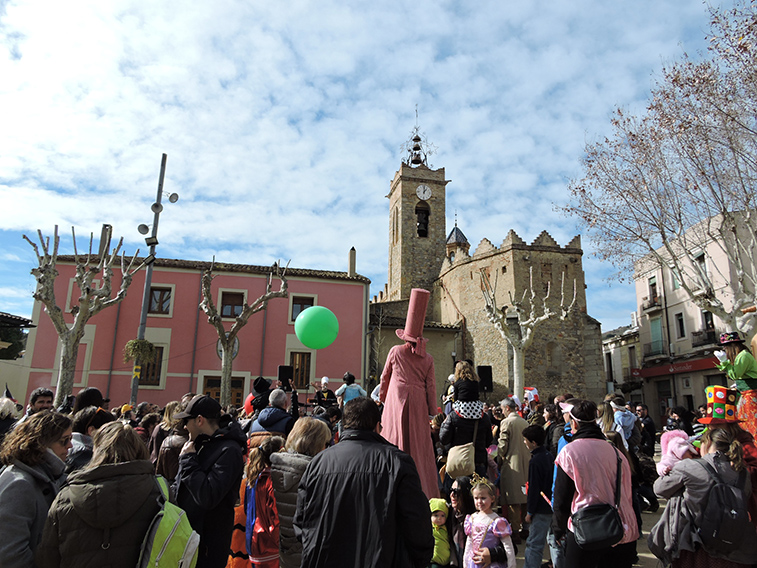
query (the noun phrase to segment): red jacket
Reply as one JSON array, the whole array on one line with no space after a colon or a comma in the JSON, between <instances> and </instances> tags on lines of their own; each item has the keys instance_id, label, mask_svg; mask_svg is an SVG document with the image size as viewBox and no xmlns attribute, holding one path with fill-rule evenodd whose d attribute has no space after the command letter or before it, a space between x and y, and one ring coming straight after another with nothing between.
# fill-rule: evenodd
<instances>
[{"instance_id":1,"label":"red jacket","mask_svg":"<svg viewBox=\"0 0 757 568\"><path fill-rule=\"evenodd\" d=\"M246 542L250 560L256 567L265 568L279 568L279 520L272 481L270 475L270 468L266 468L259 475L252 485L246 487L244 499L246 515Z\"/></svg>"}]
</instances>

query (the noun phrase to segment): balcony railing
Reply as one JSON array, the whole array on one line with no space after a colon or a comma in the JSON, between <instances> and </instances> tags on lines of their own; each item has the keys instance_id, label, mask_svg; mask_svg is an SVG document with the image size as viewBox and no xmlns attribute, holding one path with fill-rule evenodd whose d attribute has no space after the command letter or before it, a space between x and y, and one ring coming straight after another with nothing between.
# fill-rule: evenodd
<instances>
[{"instance_id":1,"label":"balcony railing","mask_svg":"<svg viewBox=\"0 0 757 568\"><path fill-rule=\"evenodd\" d=\"M646 297L643 298L641 307L643 311L647 312L659 310L662 308L662 298L658 295L650 298Z\"/></svg>"},{"instance_id":2,"label":"balcony railing","mask_svg":"<svg viewBox=\"0 0 757 568\"><path fill-rule=\"evenodd\" d=\"M719 344L719 334L717 330L701 330L692 332L692 347L700 347L710 345Z\"/></svg>"},{"instance_id":3,"label":"balcony railing","mask_svg":"<svg viewBox=\"0 0 757 568\"><path fill-rule=\"evenodd\" d=\"M664 344L664 340L657 340L643 345L644 356L647 357L665 354Z\"/></svg>"}]
</instances>

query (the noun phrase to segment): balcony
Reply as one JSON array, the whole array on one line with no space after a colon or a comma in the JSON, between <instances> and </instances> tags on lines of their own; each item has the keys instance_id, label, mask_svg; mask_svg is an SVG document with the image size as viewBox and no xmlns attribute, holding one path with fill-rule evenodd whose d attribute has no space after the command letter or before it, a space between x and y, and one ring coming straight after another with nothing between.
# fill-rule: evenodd
<instances>
[{"instance_id":1,"label":"balcony","mask_svg":"<svg viewBox=\"0 0 757 568\"><path fill-rule=\"evenodd\" d=\"M643 344L643 352L645 357L650 357L657 356L665 354L664 341L662 340L657 340L650 343Z\"/></svg>"},{"instance_id":2,"label":"balcony","mask_svg":"<svg viewBox=\"0 0 757 568\"><path fill-rule=\"evenodd\" d=\"M692 347L700 347L719 344L719 335L718 330L710 329L708 330L701 330L692 332Z\"/></svg>"},{"instance_id":3,"label":"balcony","mask_svg":"<svg viewBox=\"0 0 757 568\"><path fill-rule=\"evenodd\" d=\"M661 310L662 308L662 299L660 295L656 295L652 297L644 297L642 300L641 308L644 312L649 313Z\"/></svg>"}]
</instances>

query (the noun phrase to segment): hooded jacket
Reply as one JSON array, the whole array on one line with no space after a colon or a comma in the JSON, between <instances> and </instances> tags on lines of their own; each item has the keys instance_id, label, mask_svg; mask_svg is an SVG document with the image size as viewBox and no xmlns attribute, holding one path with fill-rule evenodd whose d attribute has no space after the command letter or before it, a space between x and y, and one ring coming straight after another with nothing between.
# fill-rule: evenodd
<instances>
[{"instance_id":1,"label":"hooded jacket","mask_svg":"<svg viewBox=\"0 0 757 568\"><path fill-rule=\"evenodd\" d=\"M280 566L284 568L299 568L301 561L302 545L295 536L293 523L297 502L297 493L301 479L307 466L312 460L311 456L292 452L279 452L271 455L271 475L279 517L280 527Z\"/></svg>"},{"instance_id":2,"label":"hooded jacket","mask_svg":"<svg viewBox=\"0 0 757 568\"><path fill-rule=\"evenodd\" d=\"M633 428L637 417L628 410L622 409L624 410L618 410L614 412L613 421L622 428L622 432L625 440L629 440L633 432Z\"/></svg>"},{"instance_id":3,"label":"hooded jacket","mask_svg":"<svg viewBox=\"0 0 757 568\"><path fill-rule=\"evenodd\" d=\"M35 466L29 466L17 460L13 465L3 468L0 477L0 565L4 568L28 568L33 565L33 556L41 538L48 510L65 479L64 470L65 464L49 449L45 455L43 462Z\"/></svg>"},{"instance_id":4,"label":"hooded jacket","mask_svg":"<svg viewBox=\"0 0 757 568\"><path fill-rule=\"evenodd\" d=\"M69 567L85 568L92 567L132 568L137 565L141 545L153 518L159 510L158 500L160 493L150 460L137 460L129 462L102 465L78 471L69 476L67 485L63 487L50 508L41 543L35 554L38 568Z\"/></svg>"},{"instance_id":5,"label":"hooded jacket","mask_svg":"<svg viewBox=\"0 0 757 568\"><path fill-rule=\"evenodd\" d=\"M280 433L285 436L290 432L294 423L294 418L282 408L270 406L261 411L259 417L252 425L250 429L251 433L266 431L272 433Z\"/></svg>"},{"instance_id":6,"label":"hooded jacket","mask_svg":"<svg viewBox=\"0 0 757 568\"><path fill-rule=\"evenodd\" d=\"M195 441L196 453L187 453L180 456L178 473L173 486L176 504L186 511L190 523L201 538L197 568L222 566L226 565L234 520L234 508L241 482L243 466L243 453L246 447L246 436L237 422L227 415L221 418L218 429L212 436L200 435Z\"/></svg>"},{"instance_id":7,"label":"hooded jacket","mask_svg":"<svg viewBox=\"0 0 757 568\"><path fill-rule=\"evenodd\" d=\"M343 433L339 443L315 456L307 468L299 486L296 512L294 521L295 533L302 542L302 568L322 566L353 568L427 566L432 559L434 544L428 502L421 488L420 479L413 459L375 432L347 429Z\"/></svg>"},{"instance_id":8,"label":"hooded jacket","mask_svg":"<svg viewBox=\"0 0 757 568\"><path fill-rule=\"evenodd\" d=\"M719 452L705 454L701 459L690 459L679 461L668 475L658 478L654 484L655 493L659 496L668 499L668 504L659 521L651 530L648 539L648 545L651 552L667 563L679 557L682 550L694 552L702 545L696 528L700 524L706 508L708 496L715 483L699 460L706 460L718 473L724 483L735 485L738 475L725 456ZM729 560L735 563L751 565L757 555L757 541L753 534L743 541L734 543L732 552L724 556L711 555ZM744 488L744 495L748 499L753 489L748 475Z\"/></svg>"}]
</instances>

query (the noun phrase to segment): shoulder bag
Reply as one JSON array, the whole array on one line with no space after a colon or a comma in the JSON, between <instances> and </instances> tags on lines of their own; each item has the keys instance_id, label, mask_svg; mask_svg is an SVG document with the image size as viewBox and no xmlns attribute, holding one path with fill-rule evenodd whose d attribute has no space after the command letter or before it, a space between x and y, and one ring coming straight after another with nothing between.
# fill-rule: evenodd
<instances>
[{"instance_id":1,"label":"shoulder bag","mask_svg":"<svg viewBox=\"0 0 757 568\"><path fill-rule=\"evenodd\" d=\"M617 469L615 493L615 504L598 504L588 506L575 512L571 517L575 541L579 547L585 550L600 550L608 548L620 542L624 535L624 530L619 513L621 478L621 459L617 449L613 447L617 458Z\"/></svg>"},{"instance_id":2,"label":"shoulder bag","mask_svg":"<svg viewBox=\"0 0 757 568\"><path fill-rule=\"evenodd\" d=\"M446 473L453 479L463 476L471 476L475 471L475 442L477 438L477 431L480 420L476 420L473 435L473 441L469 443L452 447L448 453L446 465Z\"/></svg>"}]
</instances>

